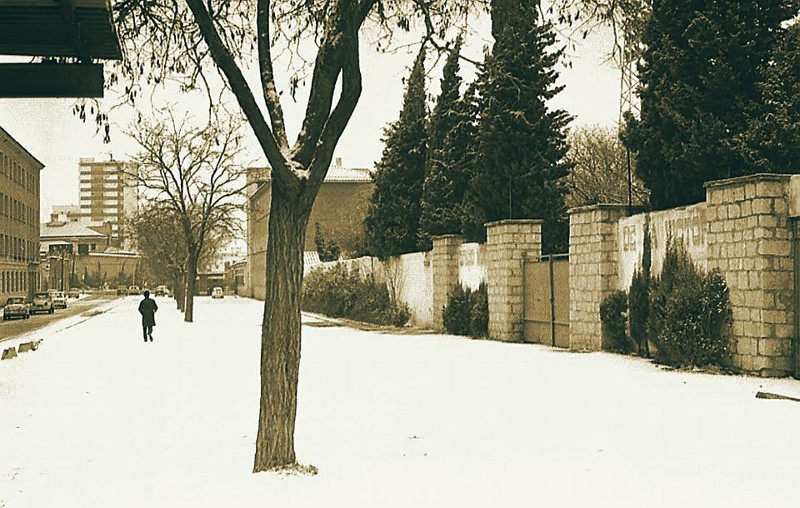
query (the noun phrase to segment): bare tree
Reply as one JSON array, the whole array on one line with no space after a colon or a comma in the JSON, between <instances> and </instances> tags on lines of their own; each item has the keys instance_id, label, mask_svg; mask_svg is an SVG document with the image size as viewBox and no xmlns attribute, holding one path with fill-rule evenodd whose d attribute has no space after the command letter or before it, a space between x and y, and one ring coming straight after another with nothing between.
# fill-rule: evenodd
<instances>
[{"instance_id":1,"label":"bare tree","mask_svg":"<svg viewBox=\"0 0 800 508\"><path fill-rule=\"evenodd\" d=\"M235 229L236 217L234 212L242 206L237 200L246 185L243 166L239 163L242 156L242 136L237 121L225 115L218 115L215 120L202 127L194 126L191 117L187 115L178 120L170 109L157 113L156 119L139 122L131 134L142 150L135 159L139 166L136 175L139 185L177 221L185 254L185 321L193 322L194 298L198 268L211 240Z\"/></svg>"},{"instance_id":2,"label":"bare tree","mask_svg":"<svg viewBox=\"0 0 800 508\"><path fill-rule=\"evenodd\" d=\"M455 24L464 25L472 8L489 4L486 0L184 0L116 0L116 11L122 37L137 44L125 69L131 74L161 80L164 68L182 74L184 87L207 86L203 63L210 59L235 97L271 167L271 201L266 258L266 292L262 325L261 394L254 472L289 466L295 464L294 437L301 338L299 305L305 232L312 206L329 167L336 146L357 105L362 89L359 48L362 30L367 23L377 35L376 45L386 48L396 30L407 31L419 19L432 46ZM313 42L316 48L305 116L295 142L290 144L273 63L281 54L289 57L290 74L286 88L292 96L305 77L304 47ZM254 52L258 65L260 81L259 100L242 73Z\"/></svg>"},{"instance_id":3,"label":"bare tree","mask_svg":"<svg viewBox=\"0 0 800 508\"><path fill-rule=\"evenodd\" d=\"M178 309L183 312L185 297L184 290L187 254L186 244L181 237L175 237L175 231L180 229L180 220L171 207L162 202L148 202L141 208L128 220L126 225L129 235L133 238L138 252L142 255L152 274L160 281L169 281L172 286Z\"/></svg>"},{"instance_id":4,"label":"bare tree","mask_svg":"<svg viewBox=\"0 0 800 508\"><path fill-rule=\"evenodd\" d=\"M628 204L629 197L632 205L644 205L649 201L648 193L642 182L635 176L634 167L629 167L628 155L615 128L581 127L570 133L568 138L569 148L568 157L573 166L570 172L565 178L568 189L568 193L565 199L568 207L574 207L602 203L613 203ZM630 165L635 165L635 160L631 160Z\"/></svg>"}]
</instances>

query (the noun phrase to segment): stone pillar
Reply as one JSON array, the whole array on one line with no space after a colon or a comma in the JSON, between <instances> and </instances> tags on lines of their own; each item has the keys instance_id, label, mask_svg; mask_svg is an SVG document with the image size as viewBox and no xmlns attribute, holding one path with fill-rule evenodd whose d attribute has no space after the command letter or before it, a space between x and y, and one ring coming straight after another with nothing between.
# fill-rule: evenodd
<instances>
[{"instance_id":1,"label":"stone pillar","mask_svg":"<svg viewBox=\"0 0 800 508\"><path fill-rule=\"evenodd\" d=\"M729 288L733 316L731 350L731 364L736 369L765 376L786 376L793 372L792 341L794 333L794 307L792 237L791 224L788 218L790 175L758 174L707 183L707 269L720 269Z\"/></svg>"},{"instance_id":2,"label":"stone pillar","mask_svg":"<svg viewBox=\"0 0 800 508\"><path fill-rule=\"evenodd\" d=\"M464 237L457 235L433 236L432 264L433 274L433 320L434 328L439 331L444 331L442 311L447 303L449 295L454 285L459 282L459 270L460 248L464 241Z\"/></svg>"},{"instance_id":3,"label":"stone pillar","mask_svg":"<svg viewBox=\"0 0 800 508\"><path fill-rule=\"evenodd\" d=\"M507 219L486 224L487 234L488 267L487 272L489 316L489 338L509 342L522 342L523 322L523 258L526 254L536 257L541 257L541 235L542 221L529 219Z\"/></svg>"},{"instance_id":4,"label":"stone pillar","mask_svg":"<svg viewBox=\"0 0 800 508\"><path fill-rule=\"evenodd\" d=\"M627 207L623 205L610 205L602 204L570 209L569 271L570 299L570 349L579 350L599 350L603 347L599 308L604 298L618 288L619 269L618 264L618 221L627 215Z\"/></svg>"}]
</instances>

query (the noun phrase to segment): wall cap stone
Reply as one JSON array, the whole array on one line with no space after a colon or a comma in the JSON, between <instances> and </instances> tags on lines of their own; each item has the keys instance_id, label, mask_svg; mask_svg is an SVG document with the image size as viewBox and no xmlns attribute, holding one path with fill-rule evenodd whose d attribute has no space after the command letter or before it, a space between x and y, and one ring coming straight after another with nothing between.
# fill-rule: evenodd
<instances>
[{"instance_id":1,"label":"wall cap stone","mask_svg":"<svg viewBox=\"0 0 800 508\"><path fill-rule=\"evenodd\" d=\"M628 206L627 204L611 203L601 203L582 206L571 208L566 212L570 215L598 210L623 210L630 213L637 213L643 211L643 208L639 206Z\"/></svg>"},{"instance_id":2,"label":"wall cap stone","mask_svg":"<svg viewBox=\"0 0 800 508\"><path fill-rule=\"evenodd\" d=\"M433 241L441 239L464 239L464 236L459 234L445 234L443 235L435 235L431 237L432 242Z\"/></svg>"},{"instance_id":3,"label":"wall cap stone","mask_svg":"<svg viewBox=\"0 0 800 508\"><path fill-rule=\"evenodd\" d=\"M496 226L509 225L528 224L530 225L543 224L544 221L541 219L505 219L501 220L484 223L487 228Z\"/></svg>"},{"instance_id":4,"label":"wall cap stone","mask_svg":"<svg viewBox=\"0 0 800 508\"><path fill-rule=\"evenodd\" d=\"M704 187L707 189L712 188L717 188L743 184L767 181L789 182L791 175L787 174L763 173L756 173L758 174L746 175L732 178L710 181L704 183Z\"/></svg>"}]
</instances>

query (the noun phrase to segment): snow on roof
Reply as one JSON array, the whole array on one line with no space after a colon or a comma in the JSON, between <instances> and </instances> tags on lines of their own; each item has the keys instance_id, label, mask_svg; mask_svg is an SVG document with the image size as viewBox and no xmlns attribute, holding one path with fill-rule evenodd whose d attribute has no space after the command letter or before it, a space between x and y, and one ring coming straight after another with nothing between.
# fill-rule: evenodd
<instances>
[{"instance_id":1,"label":"snow on roof","mask_svg":"<svg viewBox=\"0 0 800 508\"><path fill-rule=\"evenodd\" d=\"M347 168L340 166L331 166L324 181L327 182L371 182L372 180L369 169L363 168Z\"/></svg>"},{"instance_id":2,"label":"snow on roof","mask_svg":"<svg viewBox=\"0 0 800 508\"><path fill-rule=\"evenodd\" d=\"M325 178L324 182L329 183L361 183L372 182L371 171L366 168L356 168L344 167L338 164L331 165ZM249 180L254 182L270 180L270 168L250 168Z\"/></svg>"},{"instance_id":3,"label":"snow on roof","mask_svg":"<svg viewBox=\"0 0 800 508\"><path fill-rule=\"evenodd\" d=\"M68 237L73 238L77 237L90 238L105 238L105 235L92 229L85 224L78 222L65 222L61 223L42 223L40 226L40 239L45 240L52 238L63 238Z\"/></svg>"}]
</instances>

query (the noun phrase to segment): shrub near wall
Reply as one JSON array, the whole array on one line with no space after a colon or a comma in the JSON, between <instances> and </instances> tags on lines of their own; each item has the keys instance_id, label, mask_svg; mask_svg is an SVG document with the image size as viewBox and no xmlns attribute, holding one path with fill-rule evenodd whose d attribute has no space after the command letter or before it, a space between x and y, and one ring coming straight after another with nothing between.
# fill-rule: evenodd
<instances>
[{"instance_id":1,"label":"shrub near wall","mask_svg":"<svg viewBox=\"0 0 800 508\"><path fill-rule=\"evenodd\" d=\"M488 291L485 283L481 283L477 291L466 289L457 283L450 292L447 305L442 309L443 315L443 323L447 332L456 335L469 335L475 337L484 337L488 335L488 323L489 319L488 304Z\"/></svg>"},{"instance_id":2,"label":"shrub near wall","mask_svg":"<svg viewBox=\"0 0 800 508\"><path fill-rule=\"evenodd\" d=\"M406 306L392 301L385 284L377 283L370 279L363 280L357 270L350 271L344 264L338 264L329 269L314 270L306 276L303 283L301 308L305 311L318 313L333 317L339 317L382 325L403 326L409 320L409 312Z\"/></svg>"},{"instance_id":3,"label":"shrub near wall","mask_svg":"<svg viewBox=\"0 0 800 508\"><path fill-rule=\"evenodd\" d=\"M728 357L728 326L730 315L729 291L722 275L717 270L706 274L695 266L682 244L669 241L661 275L652 279L650 294L649 334L658 348L655 357L657 362L675 366L691 366L722 365Z\"/></svg>"},{"instance_id":4,"label":"shrub near wall","mask_svg":"<svg viewBox=\"0 0 800 508\"><path fill-rule=\"evenodd\" d=\"M629 351L629 342L626 329L628 306L628 296L626 292L622 291L615 291L605 298L600 307L600 314L602 325L603 345L603 349L612 351L625 352Z\"/></svg>"}]
</instances>

